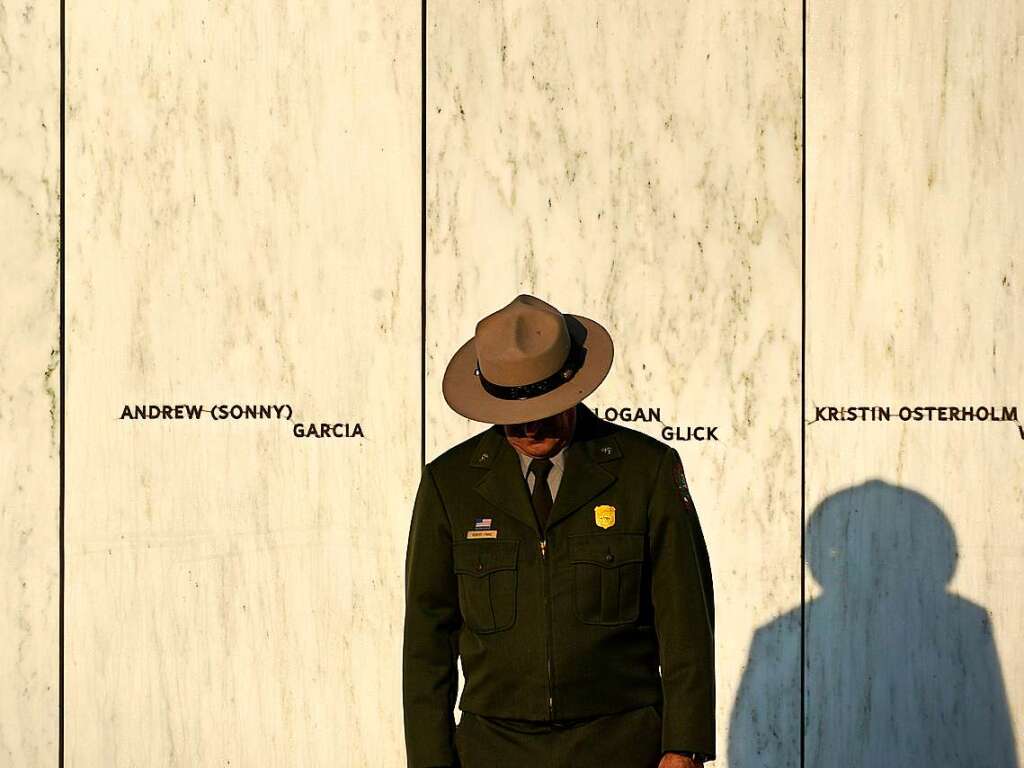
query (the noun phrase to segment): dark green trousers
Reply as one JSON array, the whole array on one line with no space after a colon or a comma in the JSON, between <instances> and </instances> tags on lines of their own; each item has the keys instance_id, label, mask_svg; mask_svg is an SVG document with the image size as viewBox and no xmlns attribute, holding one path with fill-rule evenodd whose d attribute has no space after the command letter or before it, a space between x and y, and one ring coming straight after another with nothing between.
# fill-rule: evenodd
<instances>
[{"instance_id":1,"label":"dark green trousers","mask_svg":"<svg viewBox=\"0 0 1024 768\"><path fill-rule=\"evenodd\" d=\"M541 722L492 718L464 712L455 732L455 743L461 768L656 768L661 757L662 722L658 708L647 706L625 712L574 722Z\"/></svg>"}]
</instances>

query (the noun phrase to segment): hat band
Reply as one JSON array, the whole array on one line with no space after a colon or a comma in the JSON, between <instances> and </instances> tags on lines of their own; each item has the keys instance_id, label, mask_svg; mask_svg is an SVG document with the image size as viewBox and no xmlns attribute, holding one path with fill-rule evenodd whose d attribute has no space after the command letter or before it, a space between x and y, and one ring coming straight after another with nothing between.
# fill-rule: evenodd
<instances>
[{"instance_id":1,"label":"hat band","mask_svg":"<svg viewBox=\"0 0 1024 768\"><path fill-rule=\"evenodd\" d=\"M569 352L563 365L553 374L540 381L521 385L507 386L498 385L486 379L482 373L478 362L474 372L486 392L497 398L505 400L520 400L529 399L546 394L559 386L572 379L583 364L586 354L586 348L572 340Z\"/></svg>"}]
</instances>

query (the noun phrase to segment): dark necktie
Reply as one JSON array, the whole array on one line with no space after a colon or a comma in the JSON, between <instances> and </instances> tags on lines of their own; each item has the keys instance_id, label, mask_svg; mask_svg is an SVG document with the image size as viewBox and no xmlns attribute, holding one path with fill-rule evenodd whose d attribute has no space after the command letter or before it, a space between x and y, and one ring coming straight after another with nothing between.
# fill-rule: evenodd
<instances>
[{"instance_id":1,"label":"dark necktie","mask_svg":"<svg viewBox=\"0 0 1024 768\"><path fill-rule=\"evenodd\" d=\"M531 496L531 503L541 530L545 529L553 502L547 479L553 465L551 460L546 458L536 458L531 460L527 472L534 474L534 484Z\"/></svg>"}]
</instances>

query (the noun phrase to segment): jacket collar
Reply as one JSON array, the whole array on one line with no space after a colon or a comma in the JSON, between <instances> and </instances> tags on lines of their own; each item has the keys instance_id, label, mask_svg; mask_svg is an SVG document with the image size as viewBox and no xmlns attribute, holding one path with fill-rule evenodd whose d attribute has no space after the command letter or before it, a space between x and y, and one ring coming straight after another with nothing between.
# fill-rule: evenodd
<instances>
[{"instance_id":1,"label":"jacket collar","mask_svg":"<svg viewBox=\"0 0 1024 768\"><path fill-rule=\"evenodd\" d=\"M549 517L548 528L567 517L589 500L606 489L615 482L614 463L622 454L609 424L599 419L586 407L581 404L576 407L577 420L573 438L565 452L565 470ZM537 527L528 492L516 451L506 440L501 425L494 425L482 435L470 460L471 466L488 470L474 486L476 491L491 503L507 512L543 536Z\"/></svg>"}]
</instances>

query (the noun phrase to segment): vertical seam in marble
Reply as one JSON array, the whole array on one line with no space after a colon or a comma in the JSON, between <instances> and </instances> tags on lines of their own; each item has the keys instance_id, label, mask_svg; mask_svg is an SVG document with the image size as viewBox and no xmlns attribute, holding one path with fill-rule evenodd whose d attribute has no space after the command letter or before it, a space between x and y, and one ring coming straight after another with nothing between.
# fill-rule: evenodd
<instances>
[{"instance_id":1,"label":"vertical seam in marble","mask_svg":"<svg viewBox=\"0 0 1024 768\"><path fill-rule=\"evenodd\" d=\"M421 208L420 214L421 256L421 282L420 313L421 327L420 372L421 376L420 443L421 467L426 465L426 390L427 364L426 341L427 306L427 117L427 0L421 0L420 17L421 69L421 168L420 186Z\"/></svg>"},{"instance_id":2,"label":"vertical seam in marble","mask_svg":"<svg viewBox=\"0 0 1024 768\"><path fill-rule=\"evenodd\" d=\"M801 203L801 352L800 364L801 368L800 446L801 450L800 495L800 674L799 731L799 768L805 767L805 675L806 641L805 621L806 615L806 420L806 340L807 316L806 267L807 219L806 215L807 135L807 0L801 0L801 137L800 141L801 175L800 185Z\"/></svg>"},{"instance_id":3,"label":"vertical seam in marble","mask_svg":"<svg viewBox=\"0 0 1024 768\"><path fill-rule=\"evenodd\" d=\"M58 708L57 716L58 766L63 768L65 748L64 738L65 664L65 444L66 363L65 344L66 306L65 288L66 234L65 133L66 67L65 0L60 0L59 15L59 176L58 242L59 320L58 325L59 345L59 424L58 517Z\"/></svg>"}]
</instances>

